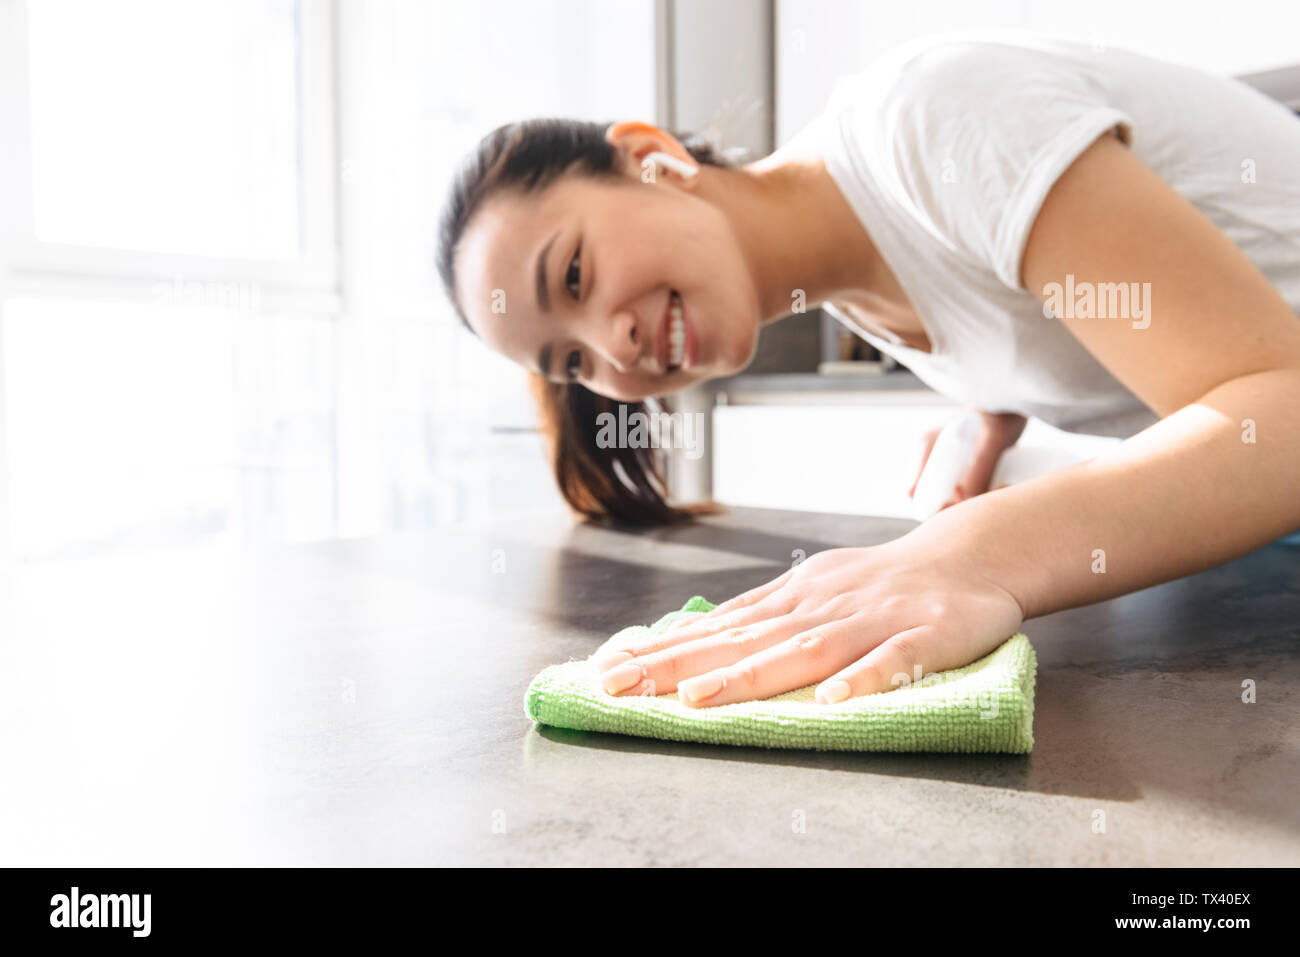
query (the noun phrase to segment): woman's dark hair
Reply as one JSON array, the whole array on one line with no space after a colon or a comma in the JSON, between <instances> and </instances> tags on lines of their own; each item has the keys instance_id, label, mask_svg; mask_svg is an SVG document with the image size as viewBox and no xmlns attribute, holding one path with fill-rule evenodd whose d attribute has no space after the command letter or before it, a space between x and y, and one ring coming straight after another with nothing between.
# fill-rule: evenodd
<instances>
[{"instance_id":1,"label":"woman's dark hair","mask_svg":"<svg viewBox=\"0 0 1300 957\"><path fill-rule=\"evenodd\" d=\"M597 442L597 423L602 413L611 413L616 421L635 421L632 413L647 411L645 402L625 403L604 397L575 382L554 383L530 371L531 389L541 411L542 428L550 449L554 474L561 494L573 509L589 518L639 525L655 525L682 521L717 509L711 504L678 508L667 503L667 484L656 461L654 448L602 448ZM604 137L608 124L546 117L505 124L485 136L458 169L440 217L437 262L444 289L463 325L472 331L458 298L453 267L457 246L470 219L489 197L508 187L530 193L543 188L568 171L596 178L622 176L616 165L617 151ZM711 145L690 134L673 134L698 164L726 166ZM625 405L628 420L618 414Z\"/></svg>"}]
</instances>

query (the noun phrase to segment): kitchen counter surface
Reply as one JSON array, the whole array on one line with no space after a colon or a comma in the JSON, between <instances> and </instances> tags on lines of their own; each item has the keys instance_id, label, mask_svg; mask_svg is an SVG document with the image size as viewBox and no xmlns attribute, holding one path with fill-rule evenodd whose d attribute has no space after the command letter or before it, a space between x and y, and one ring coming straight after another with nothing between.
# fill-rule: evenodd
<instances>
[{"instance_id":1,"label":"kitchen counter surface","mask_svg":"<svg viewBox=\"0 0 1300 957\"><path fill-rule=\"evenodd\" d=\"M0 848L10 865L335 864L882 864L1295 865L1300 863L1300 697L1300 549L1273 545L1203 575L1025 623L1039 658L1034 752L1029 756L846 754L734 749L537 728L523 715L524 688L542 666L587 654L621 625L648 622L697 593L717 602L776 576L801 551L887 541L912 527L908 521L738 509L693 527L630 535L547 519L320 544L164 553L20 564L0 579L0 673L4 674ZM1257 703L1241 701L1246 681L1255 683Z\"/></svg>"}]
</instances>

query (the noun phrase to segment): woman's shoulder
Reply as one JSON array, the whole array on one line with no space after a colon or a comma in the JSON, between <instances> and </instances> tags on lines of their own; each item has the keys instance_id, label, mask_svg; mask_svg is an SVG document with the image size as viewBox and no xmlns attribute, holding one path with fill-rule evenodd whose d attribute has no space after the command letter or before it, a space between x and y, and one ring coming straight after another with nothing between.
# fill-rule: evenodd
<instances>
[{"instance_id":1,"label":"woman's shoulder","mask_svg":"<svg viewBox=\"0 0 1300 957\"><path fill-rule=\"evenodd\" d=\"M946 249L958 251L995 272L1003 282L1015 288L1023 239L1043 198L1057 176L1097 137L1115 127L1130 141L1132 120L1097 75L1105 66L1086 44L1031 34L997 31L966 31L922 38L897 48L837 88L825 140L828 161L848 183L873 200L877 210L895 213L901 229L931 236Z\"/></svg>"},{"instance_id":2,"label":"woman's shoulder","mask_svg":"<svg viewBox=\"0 0 1300 957\"><path fill-rule=\"evenodd\" d=\"M999 79L1014 82L1025 79L1039 64L1060 66L1060 58L1086 50L1087 44L1028 31L979 29L967 29L927 35L902 42L871 61L864 69L840 78L827 104L828 113L851 108L881 109L886 104L913 106L933 104L937 98L983 100L981 90Z\"/></svg>"}]
</instances>

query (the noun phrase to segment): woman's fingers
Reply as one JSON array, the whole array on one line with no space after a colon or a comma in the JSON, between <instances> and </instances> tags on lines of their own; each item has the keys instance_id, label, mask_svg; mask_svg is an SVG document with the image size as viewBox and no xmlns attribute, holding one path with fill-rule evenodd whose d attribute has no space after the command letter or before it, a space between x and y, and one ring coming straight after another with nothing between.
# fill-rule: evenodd
<instances>
[{"instance_id":1,"label":"woman's fingers","mask_svg":"<svg viewBox=\"0 0 1300 957\"><path fill-rule=\"evenodd\" d=\"M758 604L773 595L786 584L796 569L792 568L762 585L729 599L703 615L696 623L702 625L706 622L719 620L735 614L753 610Z\"/></svg>"},{"instance_id":2,"label":"woman's fingers","mask_svg":"<svg viewBox=\"0 0 1300 957\"><path fill-rule=\"evenodd\" d=\"M605 643L591 656L598 671L602 673L626 663L638 656L658 652L691 641L693 637L689 634L682 634L678 628L704 616L704 613L690 613L669 626L663 633L647 638L625 639L617 644Z\"/></svg>"},{"instance_id":3,"label":"woman's fingers","mask_svg":"<svg viewBox=\"0 0 1300 957\"><path fill-rule=\"evenodd\" d=\"M685 614L676 620L666 630L671 631L691 622L703 617L705 613L701 612L694 612Z\"/></svg>"},{"instance_id":4,"label":"woman's fingers","mask_svg":"<svg viewBox=\"0 0 1300 957\"><path fill-rule=\"evenodd\" d=\"M853 616L837 621L821 624L728 666L714 669L705 674L678 682L678 696L682 703L692 707L710 707L737 702L767 698L811 684L827 673L845 667L852 659L861 655L864 639L860 632L868 627L861 617Z\"/></svg>"},{"instance_id":5,"label":"woman's fingers","mask_svg":"<svg viewBox=\"0 0 1300 957\"><path fill-rule=\"evenodd\" d=\"M599 650L595 663L599 671L604 672L627 663L634 658L655 653L729 629L776 617L781 611L774 605L767 605L763 602L776 594L793 573L793 568L763 585L735 597L687 623L675 624L659 635L625 641L619 645Z\"/></svg>"},{"instance_id":6,"label":"woman's fingers","mask_svg":"<svg viewBox=\"0 0 1300 957\"><path fill-rule=\"evenodd\" d=\"M1017 442L1027 423L1026 417L1016 413L991 413L981 411L982 429L978 449L970 465L965 472L959 484L959 491L941 507L946 508L956 503L987 492L1003 452ZM940 430L932 429L923 434L923 452L915 479L908 493L909 497L913 497Z\"/></svg>"},{"instance_id":7,"label":"woman's fingers","mask_svg":"<svg viewBox=\"0 0 1300 957\"><path fill-rule=\"evenodd\" d=\"M834 704L854 697L892 690L928 674L945 670L949 665L936 661L922 661L923 649L936 647L936 628L932 625L922 625L897 633L880 644L867 654L819 684L815 695L817 703Z\"/></svg>"},{"instance_id":8,"label":"woman's fingers","mask_svg":"<svg viewBox=\"0 0 1300 957\"><path fill-rule=\"evenodd\" d=\"M984 429L976 455L959 483L961 500L985 493L990 489L993 476L1003 453L1018 440L1025 427L1027 420L1024 416L1014 413L981 413L984 421Z\"/></svg>"},{"instance_id":9,"label":"woman's fingers","mask_svg":"<svg viewBox=\"0 0 1300 957\"><path fill-rule=\"evenodd\" d=\"M732 629L629 660L606 671L602 677L602 685L608 694L660 695L676 690L680 682L714 669L725 667L779 643L799 629L782 617Z\"/></svg>"}]
</instances>

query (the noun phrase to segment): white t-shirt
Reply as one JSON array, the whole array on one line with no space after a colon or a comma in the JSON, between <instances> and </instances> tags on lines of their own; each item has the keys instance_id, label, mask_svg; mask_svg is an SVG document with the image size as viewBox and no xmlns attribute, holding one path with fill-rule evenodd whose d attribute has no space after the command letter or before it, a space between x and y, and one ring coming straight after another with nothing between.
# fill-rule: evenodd
<instances>
[{"instance_id":1,"label":"white t-shirt","mask_svg":"<svg viewBox=\"0 0 1300 957\"><path fill-rule=\"evenodd\" d=\"M884 330L868 331L841 313L836 317L945 396L990 411L1015 411L1075 431L1128 436L1157 420L1154 413L1106 370L1060 321L1044 317L1042 300L1019 285L1020 264L1029 233L1046 194L1069 165L1103 133L1115 127L1136 156L1191 202L1241 248L1300 316L1300 117L1242 82L1115 49L1024 33L965 31L906 43L837 85L827 108L809 128L829 170L925 323L932 353L909 348Z\"/></svg>"}]
</instances>

